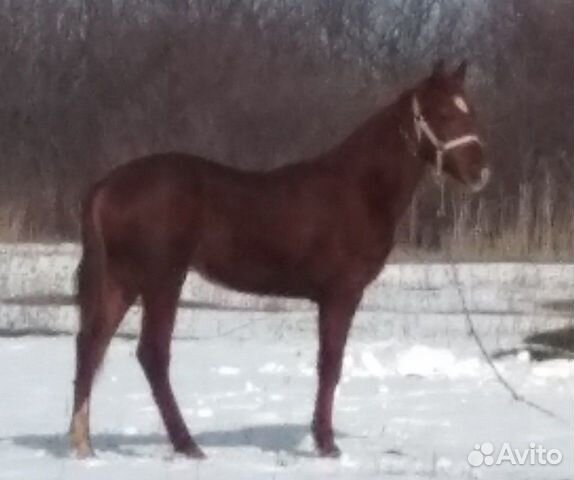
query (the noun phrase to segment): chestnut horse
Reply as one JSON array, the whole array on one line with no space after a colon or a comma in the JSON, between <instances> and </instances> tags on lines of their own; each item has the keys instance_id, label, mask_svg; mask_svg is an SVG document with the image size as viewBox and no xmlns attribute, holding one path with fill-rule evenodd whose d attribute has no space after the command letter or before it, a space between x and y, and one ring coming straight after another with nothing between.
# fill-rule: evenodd
<instances>
[{"instance_id":1,"label":"chestnut horse","mask_svg":"<svg viewBox=\"0 0 574 480\"><path fill-rule=\"evenodd\" d=\"M128 308L141 296L143 317L137 355L148 381L174 449L196 459L205 456L190 434L176 402L169 379L170 345L181 287L190 268L206 278L239 291L310 299L318 305L318 384L312 428L316 448L321 456L336 456L340 452L334 441L332 418L334 393L340 376L343 352L352 320L367 285L380 273L393 245L394 231L428 165L440 176L444 172L476 191L483 188L489 177L475 123L475 113L463 90L466 62L450 73L441 64L426 78L367 120L339 145L311 160L265 172L248 172L226 167L197 156L180 153L157 154L137 159L118 167L93 187L85 200L82 217L83 256L78 271L78 296L81 318L77 344L75 392L70 434L73 450L81 457L92 454L89 435L89 403L94 376L113 335Z\"/></svg>"}]
</instances>

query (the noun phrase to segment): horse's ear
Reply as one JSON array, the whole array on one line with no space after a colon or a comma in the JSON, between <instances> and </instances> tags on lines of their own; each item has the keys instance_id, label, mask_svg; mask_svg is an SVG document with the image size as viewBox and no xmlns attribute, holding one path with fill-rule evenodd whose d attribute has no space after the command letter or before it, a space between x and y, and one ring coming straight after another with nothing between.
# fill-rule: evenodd
<instances>
[{"instance_id":1,"label":"horse's ear","mask_svg":"<svg viewBox=\"0 0 574 480\"><path fill-rule=\"evenodd\" d=\"M436 79L443 78L445 74L445 62L443 59L439 59L434 63L432 72L431 77Z\"/></svg>"},{"instance_id":2,"label":"horse's ear","mask_svg":"<svg viewBox=\"0 0 574 480\"><path fill-rule=\"evenodd\" d=\"M462 85L464 82L468 65L466 60L463 60L461 63L453 73L452 76L455 81Z\"/></svg>"}]
</instances>

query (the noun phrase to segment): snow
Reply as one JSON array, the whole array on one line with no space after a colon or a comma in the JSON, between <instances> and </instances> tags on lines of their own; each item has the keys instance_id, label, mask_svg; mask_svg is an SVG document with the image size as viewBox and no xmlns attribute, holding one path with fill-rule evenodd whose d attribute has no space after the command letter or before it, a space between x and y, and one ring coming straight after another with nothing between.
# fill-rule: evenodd
<instances>
[{"instance_id":1,"label":"snow","mask_svg":"<svg viewBox=\"0 0 574 480\"><path fill-rule=\"evenodd\" d=\"M437 374L447 374L454 369L456 361L452 352L445 349L438 350L422 345L418 345L411 348L405 352L399 355L397 366L398 372L403 375L408 375L431 376Z\"/></svg>"},{"instance_id":2,"label":"snow","mask_svg":"<svg viewBox=\"0 0 574 480\"><path fill-rule=\"evenodd\" d=\"M70 458L65 433L71 412L74 341L69 334L77 329L77 311L71 303L73 276L79 253L77 245L0 245L0 349L0 479L8 479L241 479L374 478L501 479L570 479L574 470L574 409L574 362L561 359L533 363L527 350L499 358L495 365L520 394L557 414L558 421L514 400L496 379L467 332L465 314L450 264L389 265L369 289L355 319L346 354L335 406L336 439L344 454L337 460L316 457L309 432L316 384L316 336L315 309L307 302L255 297L223 290L190 275L184 289L173 346L171 376L181 410L195 438L210 458L201 463L172 455L159 414L135 356L140 310L132 308L111 346L94 391L92 407L92 434L97 457L83 462ZM572 316L548 308L548 302L574 299L574 265L546 264L458 264L457 275L476 328L489 351L520 346L527 333L554 328L574 328ZM471 467L467 459L479 456L489 441L498 452L504 444L523 451L532 443L564 453L560 465L500 465Z\"/></svg>"},{"instance_id":3,"label":"snow","mask_svg":"<svg viewBox=\"0 0 574 480\"><path fill-rule=\"evenodd\" d=\"M137 479L222 478L380 478L391 475L401 478L569 478L574 467L573 426L574 363L562 359L537 365L511 356L496 363L519 392L562 416L564 424L514 401L496 380L470 340L461 339L447 349L442 341L432 345L415 342L350 339L341 384L337 393L335 416L338 443L345 454L338 460L316 458L308 431L315 389L315 341L311 336L272 341L256 339L245 342L227 338L208 340L176 340L173 345L172 378L181 409L195 437L210 457L201 463L172 455L146 381L134 356L136 341L117 338L113 341L95 389L92 407L92 435L98 458L82 462L69 457L65 435L71 407L73 344L71 337L29 337L0 339L0 363L4 371L0 410L0 479L44 478L48 479L107 478ZM515 466L469 467L467 457L476 445L486 441L499 445L507 441L515 448L527 448L530 441L564 452L563 462L556 466Z\"/></svg>"}]
</instances>

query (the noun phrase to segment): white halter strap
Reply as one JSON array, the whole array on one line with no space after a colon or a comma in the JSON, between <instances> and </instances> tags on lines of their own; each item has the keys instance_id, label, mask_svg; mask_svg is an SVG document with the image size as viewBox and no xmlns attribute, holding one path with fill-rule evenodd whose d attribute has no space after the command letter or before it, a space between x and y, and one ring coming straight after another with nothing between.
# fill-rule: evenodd
<instances>
[{"instance_id":1,"label":"white halter strap","mask_svg":"<svg viewBox=\"0 0 574 480\"><path fill-rule=\"evenodd\" d=\"M412 105L414 120L414 128L418 143L424 134L434 146L436 151L436 176L440 179L443 172L443 158L445 153L456 148L472 143L482 144L478 136L474 134L469 134L458 137L451 140L443 141L438 138L422 114L419 102L415 94L413 96Z\"/></svg>"}]
</instances>

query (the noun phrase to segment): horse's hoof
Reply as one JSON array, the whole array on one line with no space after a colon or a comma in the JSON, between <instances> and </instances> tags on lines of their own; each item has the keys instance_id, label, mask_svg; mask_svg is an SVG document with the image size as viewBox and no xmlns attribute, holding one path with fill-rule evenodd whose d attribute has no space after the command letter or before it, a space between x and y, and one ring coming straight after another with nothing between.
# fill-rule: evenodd
<instances>
[{"instance_id":1,"label":"horse's hoof","mask_svg":"<svg viewBox=\"0 0 574 480\"><path fill-rule=\"evenodd\" d=\"M72 456L77 459L81 460L93 457L95 457L95 454L93 450L90 445L84 444L79 445L72 445Z\"/></svg>"},{"instance_id":2,"label":"horse's hoof","mask_svg":"<svg viewBox=\"0 0 574 480\"><path fill-rule=\"evenodd\" d=\"M317 449L319 456L325 458L339 458L341 455L341 451L337 445L335 444L331 444L331 445L320 447L322 446L318 446Z\"/></svg>"},{"instance_id":3,"label":"horse's hoof","mask_svg":"<svg viewBox=\"0 0 574 480\"><path fill-rule=\"evenodd\" d=\"M203 451L196 445L193 445L179 449L176 450L176 452L181 454L189 458L190 458L198 460L206 459L207 457Z\"/></svg>"}]
</instances>

